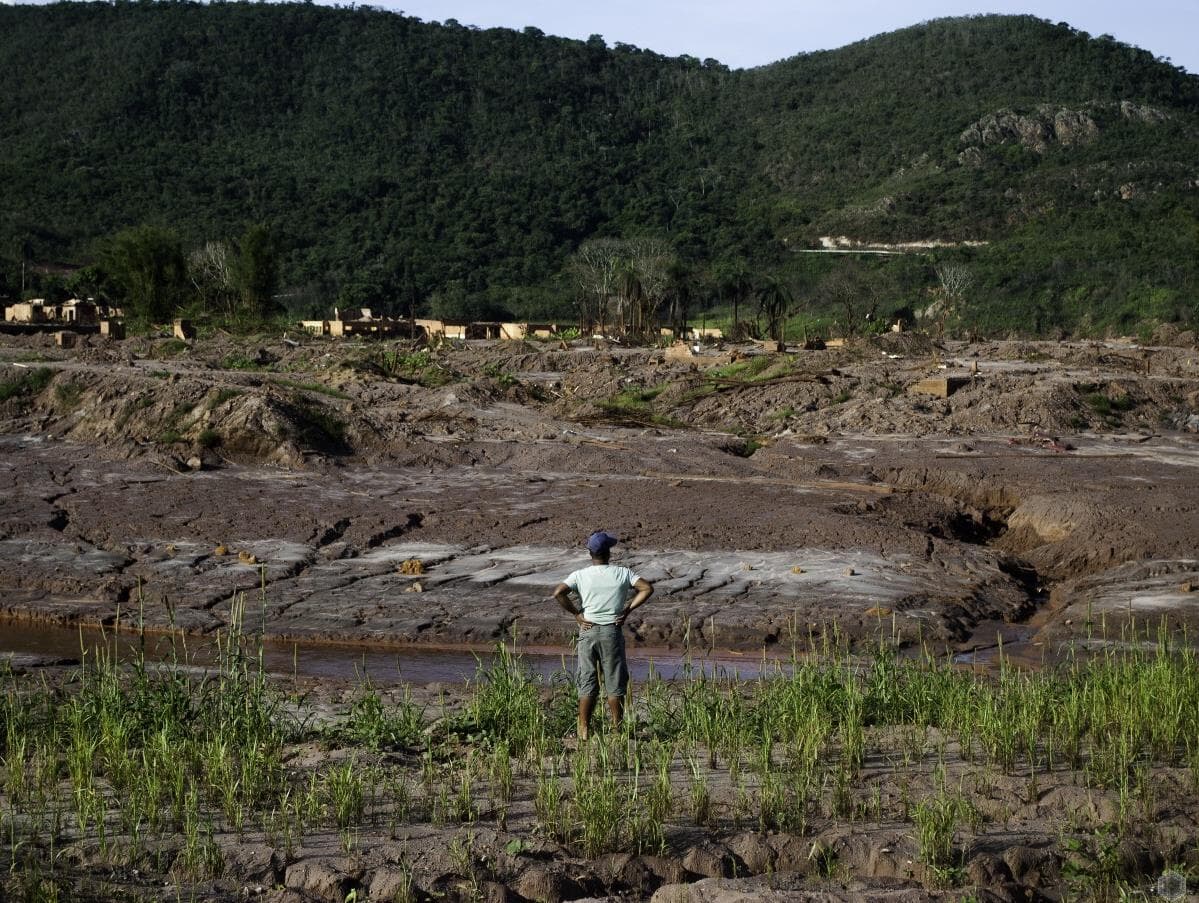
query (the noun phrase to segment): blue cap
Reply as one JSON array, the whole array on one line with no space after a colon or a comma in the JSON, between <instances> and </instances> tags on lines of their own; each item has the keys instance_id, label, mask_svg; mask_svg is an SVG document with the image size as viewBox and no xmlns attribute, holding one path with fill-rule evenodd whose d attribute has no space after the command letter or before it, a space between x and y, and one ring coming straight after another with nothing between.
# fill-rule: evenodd
<instances>
[{"instance_id":1,"label":"blue cap","mask_svg":"<svg viewBox=\"0 0 1199 903\"><path fill-rule=\"evenodd\" d=\"M610 550L613 546L619 542L618 538L604 531L596 531L589 536L586 542L586 546L590 554L594 556L602 554Z\"/></svg>"}]
</instances>

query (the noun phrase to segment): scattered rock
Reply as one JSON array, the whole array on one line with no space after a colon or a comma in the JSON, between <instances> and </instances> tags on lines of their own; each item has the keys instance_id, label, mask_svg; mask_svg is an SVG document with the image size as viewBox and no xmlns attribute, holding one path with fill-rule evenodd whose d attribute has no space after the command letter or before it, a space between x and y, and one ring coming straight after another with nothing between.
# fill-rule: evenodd
<instances>
[{"instance_id":1,"label":"scattered rock","mask_svg":"<svg viewBox=\"0 0 1199 903\"><path fill-rule=\"evenodd\" d=\"M522 898L537 903L559 903L564 900L573 900L583 895L584 889L572 878L564 874L560 866L550 863L532 862L511 882L511 889Z\"/></svg>"}]
</instances>

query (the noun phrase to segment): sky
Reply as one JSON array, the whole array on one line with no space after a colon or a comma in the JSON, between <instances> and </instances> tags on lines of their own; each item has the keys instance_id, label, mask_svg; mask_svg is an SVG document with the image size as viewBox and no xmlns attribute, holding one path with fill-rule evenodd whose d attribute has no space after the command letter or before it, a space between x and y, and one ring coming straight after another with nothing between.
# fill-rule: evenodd
<instances>
[{"instance_id":1,"label":"sky","mask_svg":"<svg viewBox=\"0 0 1199 903\"><path fill-rule=\"evenodd\" d=\"M549 34L582 39L600 33L610 45L620 41L672 56L687 54L703 59L710 57L735 68L763 65L804 52L832 48L934 18L982 13L1029 14L1056 22L1063 21L1095 36L1110 34L1119 41L1141 47L1195 74L1199 74L1199 0L1026 0L1022 3L997 0L816 0L599 0L375 0L361 4L391 9L429 21L457 20L465 26L522 28L531 25Z\"/></svg>"}]
</instances>

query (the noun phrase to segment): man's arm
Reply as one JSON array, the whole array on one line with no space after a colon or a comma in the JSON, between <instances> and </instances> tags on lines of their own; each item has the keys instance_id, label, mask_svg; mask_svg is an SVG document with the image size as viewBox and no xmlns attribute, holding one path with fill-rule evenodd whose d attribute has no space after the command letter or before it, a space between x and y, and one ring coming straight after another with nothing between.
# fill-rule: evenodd
<instances>
[{"instance_id":1,"label":"man's arm","mask_svg":"<svg viewBox=\"0 0 1199 903\"><path fill-rule=\"evenodd\" d=\"M637 591L617 618L616 624L623 625L629 614L635 609L646 602L652 595L654 591L653 585L648 581L642 578L638 578L632 586Z\"/></svg>"},{"instance_id":2,"label":"man's arm","mask_svg":"<svg viewBox=\"0 0 1199 903\"><path fill-rule=\"evenodd\" d=\"M585 630L593 626L592 622L587 621L583 616L581 611L576 607L570 598L571 589L565 583L560 583L555 588L553 592L553 597L564 610L574 616L581 629Z\"/></svg>"}]
</instances>

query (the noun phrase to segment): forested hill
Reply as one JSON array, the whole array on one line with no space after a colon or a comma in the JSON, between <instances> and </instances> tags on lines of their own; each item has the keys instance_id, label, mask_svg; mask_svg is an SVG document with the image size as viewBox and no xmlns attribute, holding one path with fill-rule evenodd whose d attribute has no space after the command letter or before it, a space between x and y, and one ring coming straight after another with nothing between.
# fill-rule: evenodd
<instances>
[{"instance_id":1,"label":"forested hill","mask_svg":"<svg viewBox=\"0 0 1199 903\"><path fill-rule=\"evenodd\" d=\"M896 308L928 300L936 262L952 259L972 272L972 318L984 324L1115 325L1195 317L1199 243L1199 79L1132 47L1025 16L939 20L828 52L805 54L759 69L732 72L715 61L665 57L633 47L550 37L538 32L427 24L398 14L311 4L122 3L0 7L0 295L18 293L20 263L90 262L111 234L141 223L171 228L188 248L237 236L253 223L269 226L283 259L281 292L293 308L359 303L386 309L406 298L473 313L502 309L523 317L569 310L575 290L564 268L573 252L589 238L651 236L670 242L703 299L740 271L783 279L806 305L826 303L847 280ZM827 234L863 241L972 240L990 244L868 264L797 253Z\"/></svg>"}]
</instances>

